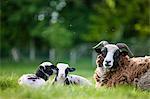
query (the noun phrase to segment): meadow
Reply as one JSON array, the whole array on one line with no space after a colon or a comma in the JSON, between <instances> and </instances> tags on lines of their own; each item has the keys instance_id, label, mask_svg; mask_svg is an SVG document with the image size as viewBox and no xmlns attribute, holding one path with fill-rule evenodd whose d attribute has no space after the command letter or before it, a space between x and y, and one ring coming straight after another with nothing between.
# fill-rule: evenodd
<instances>
[{"instance_id":1,"label":"meadow","mask_svg":"<svg viewBox=\"0 0 150 99\"><path fill-rule=\"evenodd\" d=\"M45 86L41 87L43 88L36 89L21 87L18 85L17 81L19 77L23 74L30 73L34 73L37 67L37 66L41 63L37 61L35 62L20 62L16 63L12 62L1 62L0 69L0 99L150 99L150 93L146 91L143 91L139 89L136 89L132 86L119 86L115 88L107 88L103 87L98 89L96 88L95 87L95 83L93 79L93 74L95 69L96 68L91 66L89 61L87 60L80 60L76 66L74 66L77 70L73 73L76 74L81 75L89 79L93 84L94 85L90 87L76 86L51 86L50 83L49 83ZM50 77L49 82L50 82L53 78L53 77L54 76Z\"/></svg>"}]
</instances>

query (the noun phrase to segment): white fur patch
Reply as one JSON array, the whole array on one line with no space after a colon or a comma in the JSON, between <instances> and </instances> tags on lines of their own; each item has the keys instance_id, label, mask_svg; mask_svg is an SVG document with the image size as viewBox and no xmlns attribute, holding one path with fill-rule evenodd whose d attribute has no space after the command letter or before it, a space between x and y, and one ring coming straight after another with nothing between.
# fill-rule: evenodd
<instances>
[{"instance_id":1,"label":"white fur patch","mask_svg":"<svg viewBox=\"0 0 150 99\"><path fill-rule=\"evenodd\" d=\"M26 86L36 88L43 86L45 84L45 80L41 79L43 78L39 78L34 74L25 74L19 78L18 83L18 84L22 86ZM28 79L32 77L34 78L38 78L36 79Z\"/></svg>"},{"instance_id":2,"label":"white fur patch","mask_svg":"<svg viewBox=\"0 0 150 99\"><path fill-rule=\"evenodd\" d=\"M62 63L58 63L57 66L58 70L59 68L58 74L57 78L58 76L58 79L65 79L65 70L70 66L68 64Z\"/></svg>"},{"instance_id":3,"label":"white fur patch","mask_svg":"<svg viewBox=\"0 0 150 99\"><path fill-rule=\"evenodd\" d=\"M83 77L78 75L70 75L66 77L69 78L67 79L73 83L74 84L81 85L85 86L84 85L88 86L86 85L92 85L92 83L90 81Z\"/></svg>"},{"instance_id":4,"label":"white fur patch","mask_svg":"<svg viewBox=\"0 0 150 99\"><path fill-rule=\"evenodd\" d=\"M51 62L44 62L40 64L40 65L44 67L48 65L48 66L53 65Z\"/></svg>"},{"instance_id":5,"label":"white fur patch","mask_svg":"<svg viewBox=\"0 0 150 99\"><path fill-rule=\"evenodd\" d=\"M108 51L106 56L103 62L104 69L105 68L111 68L113 65L114 60L113 57L116 50L119 49L116 45L110 44L109 44L105 46L107 48L107 52ZM109 67L107 66L106 65L107 62L105 61L110 61L109 65L111 65Z\"/></svg>"}]
</instances>

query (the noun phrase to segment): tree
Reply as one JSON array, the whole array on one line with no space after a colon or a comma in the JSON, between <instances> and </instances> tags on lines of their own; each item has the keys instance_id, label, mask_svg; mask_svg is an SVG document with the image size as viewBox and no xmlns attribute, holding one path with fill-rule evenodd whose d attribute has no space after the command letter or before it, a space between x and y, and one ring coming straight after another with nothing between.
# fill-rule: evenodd
<instances>
[{"instance_id":1,"label":"tree","mask_svg":"<svg viewBox=\"0 0 150 99\"><path fill-rule=\"evenodd\" d=\"M89 29L89 33L84 37L86 41L91 41L93 42L102 40L100 39L105 39L114 41L124 39L128 39L134 37L138 37L138 38L142 36L146 38L149 36L150 36L150 31L148 30L150 22L148 17L149 17L148 13L149 13L148 7L149 3L149 0L135 0L128 2L130 1L124 0L107 0L103 1L99 1L101 2L94 4L95 14L91 15L90 19L91 21L91 23Z\"/></svg>"},{"instance_id":2,"label":"tree","mask_svg":"<svg viewBox=\"0 0 150 99\"><path fill-rule=\"evenodd\" d=\"M46 3L39 0L34 1L28 0L21 0L17 1L11 0L3 0L1 3L0 10L1 14L0 15L1 22L0 23L0 29L1 27L0 34L0 38L2 43L1 44L0 48L1 52L5 52L10 50L11 49L16 48L14 49L23 48L27 48L25 47L29 46L31 39L33 39L31 35L30 34L31 29L35 26L36 21L35 17L37 13L38 14L40 10L43 6L43 3Z\"/></svg>"}]
</instances>

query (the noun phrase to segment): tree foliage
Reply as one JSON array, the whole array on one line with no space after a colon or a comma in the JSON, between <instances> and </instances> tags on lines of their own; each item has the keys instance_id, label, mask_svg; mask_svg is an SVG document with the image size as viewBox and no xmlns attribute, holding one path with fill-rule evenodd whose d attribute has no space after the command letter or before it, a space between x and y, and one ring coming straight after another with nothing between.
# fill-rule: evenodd
<instances>
[{"instance_id":1,"label":"tree foliage","mask_svg":"<svg viewBox=\"0 0 150 99\"><path fill-rule=\"evenodd\" d=\"M87 36L86 34L86 40L89 41L98 41L102 39L106 39L116 41L116 40L127 39L134 37L140 38L141 37L148 38L146 37L150 36L150 30L147 28L150 28L149 11L149 0L134 0L130 1L126 0L107 0L103 1L99 1L101 2L95 4L94 7L95 14L91 15L90 19L91 21L90 27L89 28L89 32Z\"/></svg>"},{"instance_id":2,"label":"tree foliage","mask_svg":"<svg viewBox=\"0 0 150 99\"><path fill-rule=\"evenodd\" d=\"M29 45L30 41L34 40L34 41L40 43L36 45L43 44L42 41L44 41L49 47L60 48L69 48L81 43L88 42L97 42L103 39L107 40L118 41L124 39L139 38L149 39L150 35L150 18L149 20L150 11L149 13L150 5L149 7L150 1L148 0L52 0L48 1L48 0L44 1L40 0L2 0L0 8L0 18L1 20L0 25L0 29L1 49L9 49L15 46L20 47L25 47ZM58 21L54 24L51 23L52 15L55 11L55 17L57 14Z\"/></svg>"},{"instance_id":3,"label":"tree foliage","mask_svg":"<svg viewBox=\"0 0 150 99\"><path fill-rule=\"evenodd\" d=\"M71 46L73 42L72 36L73 37L71 32L65 28L60 24L50 24L52 25L48 26L44 29L42 30L44 31L38 32L40 31L36 32L37 33L38 34L34 34L34 37L35 36L39 36L43 39L49 43L49 46L50 44L52 48L58 48L56 49L61 48L66 48L71 47ZM42 29L41 24L39 27L36 28L38 28L41 27ZM39 29L37 29L35 29L37 30ZM34 32L32 33L35 33L35 32Z\"/></svg>"}]
</instances>

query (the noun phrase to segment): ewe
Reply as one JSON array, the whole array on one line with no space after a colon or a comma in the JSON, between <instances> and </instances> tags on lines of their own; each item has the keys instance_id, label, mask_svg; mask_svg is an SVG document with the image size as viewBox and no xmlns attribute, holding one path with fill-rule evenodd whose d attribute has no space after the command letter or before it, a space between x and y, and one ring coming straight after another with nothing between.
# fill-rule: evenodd
<instances>
[{"instance_id":1,"label":"ewe","mask_svg":"<svg viewBox=\"0 0 150 99\"><path fill-rule=\"evenodd\" d=\"M132 53L126 44L122 43L112 44L110 44L106 41L101 41L101 42L94 47L93 47L98 54L96 62L97 66L96 70L95 71L94 78L96 81L96 86L99 87L104 85L108 87L110 87L122 84L134 84L138 86L140 86L140 88L143 88L142 86L147 86L146 88L144 87L144 89L150 89L150 81L148 81L148 80L150 76L145 76L150 73L146 73L146 72L150 71L150 56L140 57L129 58L133 56L133 54ZM142 82L143 81L147 82L146 83ZM141 77L144 76L146 77ZM142 78L142 81L141 80ZM144 79L146 80L143 80ZM139 81L141 82L138 82ZM144 85L145 84L147 85Z\"/></svg>"}]
</instances>

